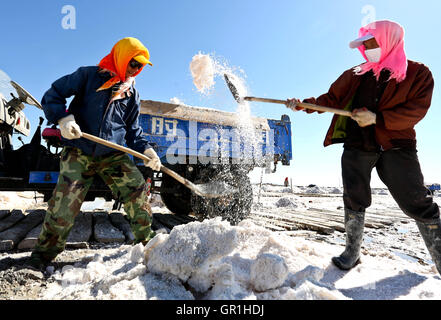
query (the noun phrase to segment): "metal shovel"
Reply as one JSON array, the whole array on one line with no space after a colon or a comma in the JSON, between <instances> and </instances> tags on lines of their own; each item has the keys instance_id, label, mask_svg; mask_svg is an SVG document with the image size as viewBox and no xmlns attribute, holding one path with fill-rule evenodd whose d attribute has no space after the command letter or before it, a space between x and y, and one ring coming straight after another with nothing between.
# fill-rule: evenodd
<instances>
[{"instance_id":1,"label":"metal shovel","mask_svg":"<svg viewBox=\"0 0 441 320\"><path fill-rule=\"evenodd\" d=\"M220 182L216 181L208 183L202 184L195 184L181 176L172 170L162 165L161 166L161 171L167 174L178 181L191 190L196 194L202 197L209 198L216 198L228 195L236 191L233 187L229 185L224 182ZM112 148L119 150L132 155L143 160L148 160L149 162L150 158L140 153L133 150L97 137L87 133L82 132L82 137L92 141L106 146Z\"/></svg>"},{"instance_id":2,"label":"metal shovel","mask_svg":"<svg viewBox=\"0 0 441 320\"><path fill-rule=\"evenodd\" d=\"M281 104L288 105L288 100L281 100L265 98L252 97L248 96L244 97L240 97L239 93L234 85L226 74L223 75L229 88L234 98L238 103L242 103L244 101L250 101L263 102ZM353 115L350 111L317 105L313 104L305 103L296 103L295 105L303 108L318 111L325 112L329 112L340 115L345 116L351 117Z\"/></svg>"}]
</instances>

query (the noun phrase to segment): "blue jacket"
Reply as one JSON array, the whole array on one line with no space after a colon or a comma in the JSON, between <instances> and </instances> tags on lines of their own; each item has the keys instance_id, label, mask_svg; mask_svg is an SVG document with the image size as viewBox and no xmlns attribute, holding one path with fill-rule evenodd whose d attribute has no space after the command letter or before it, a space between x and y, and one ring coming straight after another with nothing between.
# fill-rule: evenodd
<instances>
[{"instance_id":1,"label":"blue jacket","mask_svg":"<svg viewBox=\"0 0 441 320\"><path fill-rule=\"evenodd\" d=\"M141 153L151 147L143 136L143 129L139 126L140 100L137 90L132 86L130 90L132 96L117 100L109 104L111 93L111 89L95 92L111 77L109 73L101 73L96 65L89 67L81 67L73 73L56 80L44 95L41 102L46 118L50 123L57 124L60 119L69 115L73 114L82 131L120 145L126 145L130 148ZM86 154L94 156L100 156L117 150L87 140L84 138L69 140L62 138L63 144L79 148ZM66 111L66 98L74 97Z\"/></svg>"}]
</instances>

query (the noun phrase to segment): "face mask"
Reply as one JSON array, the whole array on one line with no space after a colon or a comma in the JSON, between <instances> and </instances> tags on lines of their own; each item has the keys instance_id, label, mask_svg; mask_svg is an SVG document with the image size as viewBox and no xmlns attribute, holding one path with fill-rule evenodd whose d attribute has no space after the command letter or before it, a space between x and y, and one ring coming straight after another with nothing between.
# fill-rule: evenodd
<instances>
[{"instance_id":1,"label":"face mask","mask_svg":"<svg viewBox=\"0 0 441 320\"><path fill-rule=\"evenodd\" d=\"M374 48L376 49L365 50L365 53L367 58L369 62L379 62L381 57L381 48Z\"/></svg>"}]
</instances>

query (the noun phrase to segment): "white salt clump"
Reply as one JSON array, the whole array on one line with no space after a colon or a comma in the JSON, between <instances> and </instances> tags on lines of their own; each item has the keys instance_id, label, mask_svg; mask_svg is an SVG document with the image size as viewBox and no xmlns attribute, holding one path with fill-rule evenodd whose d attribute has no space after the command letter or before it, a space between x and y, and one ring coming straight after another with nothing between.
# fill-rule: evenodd
<instances>
[{"instance_id":1,"label":"white salt clump","mask_svg":"<svg viewBox=\"0 0 441 320\"><path fill-rule=\"evenodd\" d=\"M167 272L173 274L183 281L187 281L193 273L197 273L200 268L205 264L220 258L228 254L234 249L237 244L237 233L235 229L231 228L230 224L219 217L201 222L193 222L188 224L175 227L164 242L153 248L149 255L147 263L148 270L155 273L162 273Z\"/></svg>"},{"instance_id":2,"label":"white salt clump","mask_svg":"<svg viewBox=\"0 0 441 320\"><path fill-rule=\"evenodd\" d=\"M203 53L199 53L193 57L190 66L190 70L193 78L193 82L199 92L203 93L207 93L214 84L215 68L213 61L209 55L201 54Z\"/></svg>"},{"instance_id":3,"label":"white salt clump","mask_svg":"<svg viewBox=\"0 0 441 320\"><path fill-rule=\"evenodd\" d=\"M289 198L283 197L285 198L281 198L276 202L276 206L279 207L290 207L295 208L298 206Z\"/></svg>"},{"instance_id":4,"label":"white salt clump","mask_svg":"<svg viewBox=\"0 0 441 320\"><path fill-rule=\"evenodd\" d=\"M321 286L316 283L311 282L307 280L302 283L299 287L295 288L291 291L291 295L290 299L307 300L347 300L349 299L340 292L336 290L331 290L325 286Z\"/></svg>"},{"instance_id":5,"label":"white salt clump","mask_svg":"<svg viewBox=\"0 0 441 320\"><path fill-rule=\"evenodd\" d=\"M170 103L175 104L181 105L185 105L179 98L175 97L174 97L170 99Z\"/></svg>"},{"instance_id":6,"label":"white salt clump","mask_svg":"<svg viewBox=\"0 0 441 320\"><path fill-rule=\"evenodd\" d=\"M130 261L133 263L140 263L143 261L144 257L144 247L142 243L138 243L137 245L133 246L130 252Z\"/></svg>"},{"instance_id":7,"label":"white salt clump","mask_svg":"<svg viewBox=\"0 0 441 320\"><path fill-rule=\"evenodd\" d=\"M163 244L167 239L169 236L168 234L164 233L158 233L156 236L147 243L144 249L144 254L146 263L148 261L152 250L159 245Z\"/></svg>"},{"instance_id":8,"label":"white salt clump","mask_svg":"<svg viewBox=\"0 0 441 320\"><path fill-rule=\"evenodd\" d=\"M295 286L299 286L300 284L306 280L309 280L313 282L318 282L323 278L324 274L324 270L320 268L313 266L309 265L304 269L296 273L289 277L289 282L295 285Z\"/></svg>"},{"instance_id":9,"label":"white salt clump","mask_svg":"<svg viewBox=\"0 0 441 320\"><path fill-rule=\"evenodd\" d=\"M265 291L279 287L284 283L289 273L288 268L283 258L277 255L272 254L268 253L263 253L258 256L256 260L252 263L251 268L251 281L255 289L260 292Z\"/></svg>"},{"instance_id":10,"label":"white salt clump","mask_svg":"<svg viewBox=\"0 0 441 320\"><path fill-rule=\"evenodd\" d=\"M317 186L311 186L313 187L308 187L306 191L305 192L305 193L314 194L319 194L323 193L323 190L319 189L321 188Z\"/></svg>"},{"instance_id":11,"label":"white salt clump","mask_svg":"<svg viewBox=\"0 0 441 320\"><path fill-rule=\"evenodd\" d=\"M335 187L329 192L332 194L341 194L342 192L343 191L339 188Z\"/></svg>"}]
</instances>

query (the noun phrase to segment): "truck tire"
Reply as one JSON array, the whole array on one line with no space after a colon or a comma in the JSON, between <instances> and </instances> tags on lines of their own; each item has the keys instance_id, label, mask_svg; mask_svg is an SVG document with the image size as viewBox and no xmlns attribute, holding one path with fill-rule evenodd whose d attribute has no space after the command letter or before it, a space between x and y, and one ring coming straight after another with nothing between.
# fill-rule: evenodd
<instances>
[{"instance_id":1,"label":"truck tire","mask_svg":"<svg viewBox=\"0 0 441 320\"><path fill-rule=\"evenodd\" d=\"M203 218L203 219L219 217L219 216L228 221L233 225L235 225L244 219L250 214L253 197L252 187L246 171L240 170L227 170L217 171L209 168L201 169L199 176L194 183L206 183L212 181L223 181L235 188L237 191L229 195L223 197L208 199L192 194L191 199L191 206L195 215Z\"/></svg>"},{"instance_id":2,"label":"truck tire","mask_svg":"<svg viewBox=\"0 0 441 320\"><path fill-rule=\"evenodd\" d=\"M189 215L191 212L191 191L187 188L178 182L173 178L163 173L162 177L160 193L161 198L165 206L173 213L177 215Z\"/></svg>"}]
</instances>

